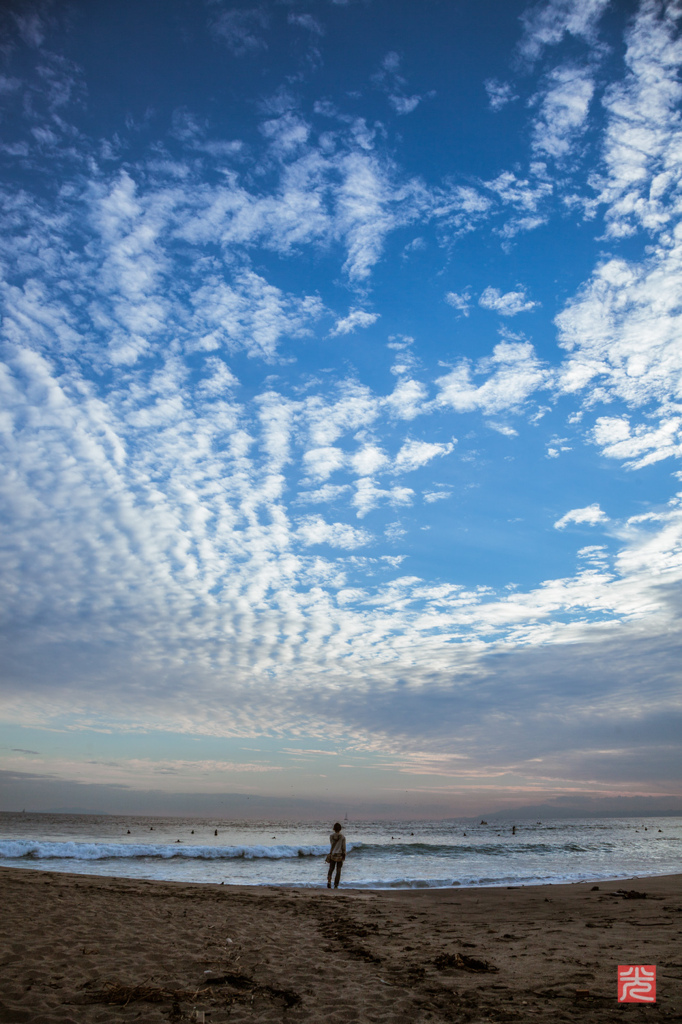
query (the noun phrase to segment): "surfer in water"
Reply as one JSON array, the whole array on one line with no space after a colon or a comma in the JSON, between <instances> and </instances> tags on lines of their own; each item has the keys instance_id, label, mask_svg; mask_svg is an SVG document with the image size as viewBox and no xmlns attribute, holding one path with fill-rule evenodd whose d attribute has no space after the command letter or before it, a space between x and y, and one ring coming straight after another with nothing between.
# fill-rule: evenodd
<instances>
[{"instance_id":1,"label":"surfer in water","mask_svg":"<svg viewBox=\"0 0 682 1024\"><path fill-rule=\"evenodd\" d=\"M334 883L334 888L338 888L342 866L346 856L346 839L341 829L341 824L337 822L333 827L334 831L330 835L330 852L326 859L329 864L327 882L327 887L332 888L332 874L336 871Z\"/></svg>"}]
</instances>

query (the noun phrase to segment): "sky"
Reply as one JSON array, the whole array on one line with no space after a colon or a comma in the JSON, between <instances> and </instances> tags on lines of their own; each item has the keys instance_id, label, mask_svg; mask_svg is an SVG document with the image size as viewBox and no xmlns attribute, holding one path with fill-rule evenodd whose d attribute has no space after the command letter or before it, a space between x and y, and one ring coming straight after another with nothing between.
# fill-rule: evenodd
<instances>
[{"instance_id":1,"label":"sky","mask_svg":"<svg viewBox=\"0 0 682 1024\"><path fill-rule=\"evenodd\" d=\"M533 805L603 811L681 809L680 586L682 579L682 177L680 4L669 0L244 0L81 0L21 3L0 12L0 290L1 599L0 809L440 818Z\"/></svg>"}]
</instances>

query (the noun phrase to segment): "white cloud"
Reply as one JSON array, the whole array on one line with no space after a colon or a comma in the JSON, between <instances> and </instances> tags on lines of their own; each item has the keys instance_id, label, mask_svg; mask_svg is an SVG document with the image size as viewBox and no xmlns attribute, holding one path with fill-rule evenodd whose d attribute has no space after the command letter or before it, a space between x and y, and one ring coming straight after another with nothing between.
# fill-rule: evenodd
<instances>
[{"instance_id":1,"label":"white cloud","mask_svg":"<svg viewBox=\"0 0 682 1024\"><path fill-rule=\"evenodd\" d=\"M478 215L482 215L488 213L491 209L491 201L478 190L470 186L458 186L452 191L451 199L453 207L456 211L468 216L475 220ZM451 212L446 203L443 210L436 211L439 213Z\"/></svg>"},{"instance_id":2,"label":"white cloud","mask_svg":"<svg viewBox=\"0 0 682 1024\"><path fill-rule=\"evenodd\" d=\"M310 126L302 117L293 111L287 110L275 118L262 122L259 127L262 134L269 141L271 153L281 160L288 158L302 151L308 141L310 133Z\"/></svg>"},{"instance_id":3,"label":"white cloud","mask_svg":"<svg viewBox=\"0 0 682 1024\"><path fill-rule=\"evenodd\" d=\"M518 98L514 93L510 84L506 82L500 82L494 79L487 79L484 84L489 98L489 104L491 109L496 112L501 109L509 103Z\"/></svg>"},{"instance_id":4,"label":"white cloud","mask_svg":"<svg viewBox=\"0 0 682 1024\"><path fill-rule=\"evenodd\" d=\"M594 82L591 74L588 70L569 66L555 69L550 75L548 87L543 96L538 115L534 122L532 146L535 153L557 159L562 159L568 155L575 139L584 128L594 90Z\"/></svg>"},{"instance_id":5,"label":"white cloud","mask_svg":"<svg viewBox=\"0 0 682 1024\"><path fill-rule=\"evenodd\" d=\"M346 461L346 456L344 452L332 445L318 448L311 449L304 453L302 460L306 473L313 478L320 480L325 480L344 465Z\"/></svg>"},{"instance_id":6,"label":"white cloud","mask_svg":"<svg viewBox=\"0 0 682 1024\"><path fill-rule=\"evenodd\" d=\"M423 496L424 500L427 504L431 504L441 500L446 500L451 497L451 492L447 491L431 491L429 492L424 492Z\"/></svg>"},{"instance_id":7,"label":"white cloud","mask_svg":"<svg viewBox=\"0 0 682 1024\"><path fill-rule=\"evenodd\" d=\"M312 139L312 129L288 95L279 94L264 108L266 114L259 127L267 147L267 158L249 159L240 140L229 140L228 149L216 150L217 140L202 139L203 128L195 125L186 143L193 152L211 153L219 162L228 164L215 183L189 178L181 191L160 189L154 197L165 228L194 246L218 244L232 260L235 248L260 245L284 254L307 243L329 247L340 242L346 249L345 271L353 283L365 282L382 253L386 237L398 227L436 214L428 190L417 180L406 180L386 156L375 152L373 134L363 119L336 118L337 130L322 139ZM273 172L273 160L277 176L272 188L262 193L257 185L261 167L256 176L256 186L250 172L262 162Z\"/></svg>"},{"instance_id":8,"label":"white cloud","mask_svg":"<svg viewBox=\"0 0 682 1024\"><path fill-rule=\"evenodd\" d=\"M484 183L485 188L492 192L503 205L512 207L527 217L531 214L539 214L542 204L551 196L553 189L551 182L538 179L520 178L510 171L504 171L494 179Z\"/></svg>"},{"instance_id":9,"label":"white cloud","mask_svg":"<svg viewBox=\"0 0 682 1024\"><path fill-rule=\"evenodd\" d=\"M402 334L390 335L386 347L391 350L399 352L404 352L410 348L414 343L415 339L411 336Z\"/></svg>"},{"instance_id":10,"label":"white cloud","mask_svg":"<svg viewBox=\"0 0 682 1024\"><path fill-rule=\"evenodd\" d=\"M682 396L682 350L678 342L681 320L679 310L682 304L682 281L678 270L682 245L655 247L653 253L641 265L614 258L599 266L585 286L556 318L560 343L568 352L561 369L560 386L564 392L586 391L587 401L597 401L603 397L618 397L633 406L641 406L648 402L664 403Z\"/></svg>"},{"instance_id":11,"label":"white cloud","mask_svg":"<svg viewBox=\"0 0 682 1024\"><path fill-rule=\"evenodd\" d=\"M202 379L198 386L199 390L207 396L219 396L234 389L240 383L227 365L220 359L216 357L208 357L205 361L206 368L212 371L211 376Z\"/></svg>"},{"instance_id":12,"label":"white cloud","mask_svg":"<svg viewBox=\"0 0 682 1024\"><path fill-rule=\"evenodd\" d=\"M628 417L598 417L592 430L592 438L606 457L625 460L626 468L639 469L670 457L682 457L682 418L678 416L662 420L658 426L638 425L633 430Z\"/></svg>"},{"instance_id":13,"label":"white cloud","mask_svg":"<svg viewBox=\"0 0 682 1024\"><path fill-rule=\"evenodd\" d=\"M344 267L351 281L358 282L365 280L382 252L385 237L396 224L395 216L391 209L392 189L385 173L376 159L369 155L351 153L340 161L343 180L336 193L336 229L346 242L348 254Z\"/></svg>"},{"instance_id":14,"label":"white cloud","mask_svg":"<svg viewBox=\"0 0 682 1024\"><path fill-rule=\"evenodd\" d=\"M425 385L412 379L404 379L398 382L393 392L383 399L383 406L389 410L390 414L400 419L412 420L426 410L426 401L428 393Z\"/></svg>"},{"instance_id":15,"label":"white cloud","mask_svg":"<svg viewBox=\"0 0 682 1024\"><path fill-rule=\"evenodd\" d=\"M409 440L404 443L397 454L394 463L394 472L402 472L415 470L425 465L435 457L450 454L454 448L455 440L445 443L432 443L421 441Z\"/></svg>"},{"instance_id":16,"label":"white cloud","mask_svg":"<svg viewBox=\"0 0 682 1024\"><path fill-rule=\"evenodd\" d=\"M678 215L677 203L671 198L682 177L679 155L679 106L682 93L678 70L682 61L682 41L679 37L671 7L648 0L642 4L626 37L627 48L625 57L627 72L622 83L614 83L607 91L604 102L608 117L604 146L605 175L594 182L600 187L599 201L607 204L607 233L615 237L629 236L640 226L656 232Z\"/></svg>"},{"instance_id":17,"label":"white cloud","mask_svg":"<svg viewBox=\"0 0 682 1024\"><path fill-rule=\"evenodd\" d=\"M524 289L509 292L502 294L499 289L488 286L481 295L479 299L479 305L484 308L492 310L503 316L513 316L523 312L527 312L536 307L538 303L528 299Z\"/></svg>"},{"instance_id":18,"label":"white cloud","mask_svg":"<svg viewBox=\"0 0 682 1024\"><path fill-rule=\"evenodd\" d=\"M421 101L422 97L418 95L407 96L393 95L388 96L390 102L399 115L405 115L414 111Z\"/></svg>"},{"instance_id":19,"label":"white cloud","mask_svg":"<svg viewBox=\"0 0 682 1024\"><path fill-rule=\"evenodd\" d=\"M321 487L313 491L299 491L295 500L297 504L316 503L323 503L328 504L334 501L350 490L350 484L338 485L326 484Z\"/></svg>"},{"instance_id":20,"label":"white cloud","mask_svg":"<svg viewBox=\"0 0 682 1024\"><path fill-rule=\"evenodd\" d=\"M339 522L330 524L323 520L321 516L310 516L300 522L297 533L300 540L307 546L326 544L332 547L352 549L365 545L372 539L370 534L364 530L360 530Z\"/></svg>"},{"instance_id":21,"label":"white cloud","mask_svg":"<svg viewBox=\"0 0 682 1024\"><path fill-rule=\"evenodd\" d=\"M499 235L508 242L522 232L530 232L542 226L548 222L549 216L542 214L527 216L516 216L509 219L498 231Z\"/></svg>"},{"instance_id":22,"label":"white cloud","mask_svg":"<svg viewBox=\"0 0 682 1024\"><path fill-rule=\"evenodd\" d=\"M366 327L370 326L378 320L380 314L370 313L364 310L356 308L351 308L347 317L338 320L330 333L332 337L335 336L353 333L357 327Z\"/></svg>"},{"instance_id":23,"label":"white cloud","mask_svg":"<svg viewBox=\"0 0 682 1024\"><path fill-rule=\"evenodd\" d=\"M354 472L359 476L371 476L376 472L384 467L388 465L388 458L385 452L381 450L378 446L371 444L366 444L351 456L349 460Z\"/></svg>"},{"instance_id":24,"label":"white cloud","mask_svg":"<svg viewBox=\"0 0 682 1024\"><path fill-rule=\"evenodd\" d=\"M682 45L661 5L644 3L627 33L626 73L622 83L610 86L604 101L607 119L604 147L604 173L593 182L600 190L599 201L606 204L607 234L619 239L645 228L652 241L644 258L637 262L616 255L598 265L589 280L556 318L561 346L567 351L558 380L563 393L582 393L585 407L620 400L631 409L647 409L644 422L632 424L629 416L598 417L591 436L608 457L624 459L633 470L679 453L678 404L682 398L682 352L679 343L681 325L682 285L679 270L682 248L676 225L681 211L677 191L682 179L679 156L679 103L682 92L676 73L682 62Z\"/></svg>"},{"instance_id":25,"label":"white cloud","mask_svg":"<svg viewBox=\"0 0 682 1024\"><path fill-rule=\"evenodd\" d=\"M414 491L409 488L397 486L389 488L380 488L369 476L358 480L356 486L356 492L351 502L357 510L358 518L362 518L375 508L385 503L393 506L410 505L414 496Z\"/></svg>"},{"instance_id":26,"label":"white cloud","mask_svg":"<svg viewBox=\"0 0 682 1024\"><path fill-rule=\"evenodd\" d=\"M397 377L405 378L409 374L414 372L417 368L418 362L413 352L406 346L402 348L397 348L399 353L390 369L391 374ZM395 348L394 344L389 342L387 348Z\"/></svg>"},{"instance_id":27,"label":"white cloud","mask_svg":"<svg viewBox=\"0 0 682 1024\"><path fill-rule=\"evenodd\" d=\"M493 421L488 421L485 425L496 432L508 437L514 437L518 436L518 431L508 425Z\"/></svg>"},{"instance_id":28,"label":"white cloud","mask_svg":"<svg viewBox=\"0 0 682 1024\"><path fill-rule=\"evenodd\" d=\"M463 293L448 292L445 297L445 301L454 308L459 311L465 316L469 316L471 293L467 288Z\"/></svg>"},{"instance_id":29,"label":"white cloud","mask_svg":"<svg viewBox=\"0 0 682 1024\"><path fill-rule=\"evenodd\" d=\"M521 232L530 231L547 221L549 214L549 203L554 191L554 184L535 162L531 167L531 175L527 178L519 177L511 171L503 171L493 179L479 182L476 186L451 185L420 194L422 217L427 213L441 225L453 230L455 237L473 231L483 224L491 221L495 224L494 231L503 238L510 239Z\"/></svg>"},{"instance_id":30,"label":"white cloud","mask_svg":"<svg viewBox=\"0 0 682 1024\"><path fill-rule=\"evenodd\" d=\"M600 569L605 569L608 565L608 553L606 548L602 545L587 545L577 551L577 557Z\"/></svg>"},{"instance_id":31,"label":"white cloud","mask_svg":"<svg viewBox=\"0 0 682 1024\"><path fill-rule=\"evenodd\" d=\"M224 345L230 352L245 350L249 356L271 360L275 355L281 337L301 336L309 332L311 323L322 314L324 307L316 296L305 296L301 299L286 295L259 275L248 270L238 274L235 282L231 284L216 277L210 278L192 296L194 311L194 322L199 333L195 346L208 351Z\"/></svg>"},{"instance_id":32,"label":"white cloud","mask_svg":"<svg viewBox=\"0 0 682 1024\"><path fill-rule=\"evenodd\" d=\"M407 556L403 555L399 555L393 556L385 555L381 557L381 561L389 565L393 568L398 568Z\"/></svg>"},{"instance_id":33,"label":"white cloud","mask_svg":"<svg viewBox=\"0 0 682 1024\"><path fill-rule=\"evenodd\" d=\"M609 4L609 0L548 0L530 7L521 17L524 28L524 35L519 45L520 52L523 56L532 61L537 59L546 47L559 44L566 34L589 41L594 39L597 25Z\"/></svg>"},{"instance_id":34,"label":"white cloud","mask_svg":"<svg viewBox=\"0 0 682 1024\"><path fill-rule=\"evenodd\" d=\"M608 521L608 517L601 509L598 503L594 503L586 507L570 510L554 523L554 528L559 530L563 529L570 523L594 525L598 523Z\"/></svg>"},{"instance_id":35,"label":"white cloud","mask_svg":"<svg viewBox=\"0 0 682 1024\"><path fill-rule=\"evenodd\" d=\"M412 253L424 251L427 247L427 244L423 237L417 236L410 241L410 242L406 244L403 250L403 258L405 259Z\"/></svg>"},{"instance_id":36,"label":"white cloud","mask_svg":"<svg viewBox=\"0 0 682 1024\"><path fill-rule=\"evenodd\" d=\"M459 412L468 412L480 409L487 414L520 408L533 392L549 384L551 376L538 360L530 343L505 341L496 346L491 357L478 362L473 371L477 375L490 374L479 386L472 380L472 367L468 361L461 361L450 373L435 380L440 390L435 402L439 406L449 406Z\"/></svg>"},{"instance_id":37,"label":"white cloud","mask_svg":"<svg viewBox=\"0 0 682 1024\"><path fill-rule=\"evenodd\" d=\"M396 51L389 51L384 57L381 64L382 71L393 74L397 73L401 63L401 57Z\"/></svg>"},{"instance_id":38,"label":"white cloud","mask_svg":"<svg viewBox=\"0 0 682 1024\"><path fill-rule=\"evenodd\" d=\"M314 395L306 401L300 415L306 425L310 439L314 447L325 447L330 445L345 433L367 427L376 421L380 414L381 404L379 399L367 386L345 381L340 388L338 398L329 400L328 396Z\"/></svg>"},{"instance_id":39,"label":"white cloud","mask_svg":"<svg viewBox=\"0 0 682 1024\"><path fill-rule=\"evenodd\" d=\"M553 435L547 443L547 447L546 456L549 458L559 458L562 453L567 451L571 451L573 447L566 443L568 439Z\"/></svg>"},{"instance_id":40,"label":"white cloud","mask_svg":"<svg viewBox=\"0 0 682 1024\"><path fill-rule=\"evenodd\" d=\"M382 61L380 70L373 76L373 82L387 94L390 103L398 115L405 115L414 111L424 97L414 94L409 96L404 92L408 81L400 72L401 56L393 50L386 55Z\"/></svg>"}]
</instances>

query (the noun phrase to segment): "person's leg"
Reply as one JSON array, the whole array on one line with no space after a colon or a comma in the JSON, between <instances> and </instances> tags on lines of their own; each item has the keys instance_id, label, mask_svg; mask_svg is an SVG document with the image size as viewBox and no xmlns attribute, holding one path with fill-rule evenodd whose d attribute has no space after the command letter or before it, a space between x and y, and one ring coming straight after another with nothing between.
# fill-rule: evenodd
<instances>
[{"instance_id":1,"label":"person's leg","mask_svg":"<svg viewBox=\"0 0 682 1024\"><path fill-rule=\"evenodd\" d=\"M343 861L336 861L336 874L334 884L334 888L338 888L340 878L342 865Z\"/></svg>"},{"instance_id":2,"label":"person's leg","mask_svg":"<svg viewBox=\"0 0 682 1024\"><path fill-rule=\"evenodd\" d=\"M331 888L332 875L335 867L335 862L331 861L329 865L327 880L327 888Z\"/></svg>"}]
</instances>

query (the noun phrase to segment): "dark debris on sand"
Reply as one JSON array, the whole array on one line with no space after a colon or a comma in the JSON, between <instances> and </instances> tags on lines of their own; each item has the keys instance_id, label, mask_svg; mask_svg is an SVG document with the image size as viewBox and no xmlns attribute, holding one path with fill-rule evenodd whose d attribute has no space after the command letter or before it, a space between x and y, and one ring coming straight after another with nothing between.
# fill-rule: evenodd
<instances>
[{"instance_id":1,"label":"dark debris on sand","mask_svg":"<svg viewBox=\"0 0 682 1024\"><path fill-rule=\"evenodd\" d=\"M436 957L432 962L439 970L450 969L466 970L478 973L489 973L496 972L500 969L486 961L477 959L473 957L457 953L445 953Z\"/></svg>"},{"instance_id":2,"label":"dark debris on sand","mask_svg":"<svg viewBox=\"0 0 682 1024\"><path fill-rule=\"evenodd\" d=\"M100 989L93 989L89 991L78 1000L79 1005L96 1004L115 1005L126 1006L133 1002L164 1003L196 999L199 990L175 990L160 986L142 985L126 985L115 981L104 983Z\"/></svg>"}]
</instances>

